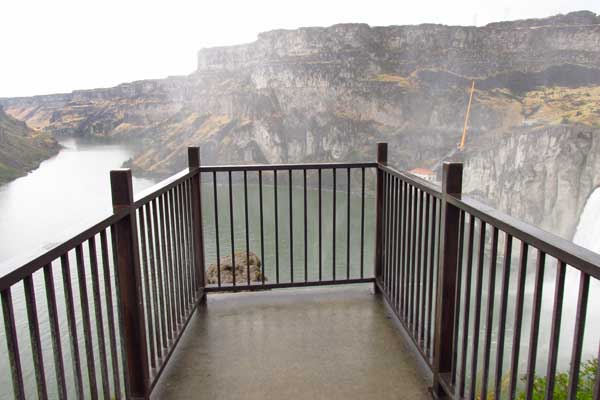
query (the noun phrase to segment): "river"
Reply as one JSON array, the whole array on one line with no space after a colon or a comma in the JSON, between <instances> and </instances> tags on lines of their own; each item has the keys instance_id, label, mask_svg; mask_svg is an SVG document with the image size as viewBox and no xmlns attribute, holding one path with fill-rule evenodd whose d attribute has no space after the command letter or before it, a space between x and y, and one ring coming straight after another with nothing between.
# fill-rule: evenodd
<instances>
[{"instance_id":1,"label":"river","mask_svg":"<svg viewBox=\"0 0 600 400\"><path fill-rule=\"evenodd\" d=\"M132 149L124 145L93 144L72 139L67 139L60 142L63 147L59 154L41 163L40 167L27 175L0 187L0 256L0 264L16 256L21 256L52 245L72 235L106 215L111 209L109 170L118 168L132 156ZM152 185L154 181L133 177L134 191L139 191Z\"/></svg>"}]
</instances>

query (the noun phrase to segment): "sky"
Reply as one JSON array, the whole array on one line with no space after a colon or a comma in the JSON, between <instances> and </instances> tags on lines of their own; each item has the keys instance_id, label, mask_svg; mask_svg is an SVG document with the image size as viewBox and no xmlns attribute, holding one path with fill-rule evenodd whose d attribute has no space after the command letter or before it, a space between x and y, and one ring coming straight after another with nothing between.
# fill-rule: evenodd
<instances>
[{"instance_id":1,"label":"sky","mask_svg":"<svg viewBox=\"0 0 600 400\"><path fill-rule=\"evenodd\" d=\"M69 92L73 90L115 86L119 83L191 73L196 68L196 53L201 48L253 42L259 32L282 28L291 29L306 26L329 26L337 23L360 22L375 26L435 23L454 25L483 25L495 21L542 17L584 9L600 14L600 0L413 0L378 0L358 1L298 0L291 2L280 0L255 0L237 1L225 0L193 1L171 0L167 1L107 0L98 1L76 0L4 0L0 10L0 97L27 96L41 94Z\"/></svg>"}]
</instances>

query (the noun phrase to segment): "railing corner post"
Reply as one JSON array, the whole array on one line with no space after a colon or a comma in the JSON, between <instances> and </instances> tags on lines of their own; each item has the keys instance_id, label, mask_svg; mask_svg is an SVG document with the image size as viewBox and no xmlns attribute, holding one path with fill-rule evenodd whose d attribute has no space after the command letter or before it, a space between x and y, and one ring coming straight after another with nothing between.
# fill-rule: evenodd
<instances>
[{"instance_id":1,"label":"railing corner post","mask_svg":"<svg viewBox=\"0 0 600 400\"><path fill-rule=\"evenodd\" d=\"M453 337L454 333L455 306L456 298L459 251L459 226L460 210L448 202L448 196L460 196L462 192L462 181L463 163L445 162L443 166L441 227L440 225L441 238L439 246L438 269L436 314L434 340L433 371L434 375L432 391L434 398L446 398L452 396L444 391L441 384L442 375L451 372L453 355L455 351Z\"/></svg>"},{"instance_id":2,"label":"railing corner post","mask_svg":"<svg viewBox=\"0 0 600 400\"><path fill-rule=\"evenodd\" d=\"M198 300L203 304L206 300L206 293L204 292L205 284L204 246L203 229L202 223L201 188L200 157L200 151L199 147L188 147L188 165L190 170L196 170L198 173L191 178L191 185L193 229L194 262L197 273L197 286L200 290Z\"/></svg>"},{"instance_id":3,"label":"railing corner post","mask_svg":"<svg viewBox=\"0 0 600 400\"><path fill-rule=\"evenodd\" d=\"M384 195L383 190L383 172L380 167L387 164L388 160L388 144L380 141L377 145L377 164L376 199L376 224L375 247L375 254L374 273L375 277L374 290L375 293L379 293L378 283L381 279L383 246L382 247L383 233L383 223L382 219L383 205L383 199Z\"/></svg>"},{"instance_id":4,"label":"railing corner post","mask_svg":"<svg viewBox=\"0 0 600 400\"><path fill-rule=\"evenodd\" d=\"M149 398L150 388L144 313L142 295L142 279L140 265L137 231L136 211L134 205L131 169L110 170L110 178L113 209L115 213L125 209L130 212L115 224L116 261L117 260L116 270L119 292L119 304L122 320L122 332L125 357L125 373L127 393L127 398Z\"/></svg>"}]
</instances>

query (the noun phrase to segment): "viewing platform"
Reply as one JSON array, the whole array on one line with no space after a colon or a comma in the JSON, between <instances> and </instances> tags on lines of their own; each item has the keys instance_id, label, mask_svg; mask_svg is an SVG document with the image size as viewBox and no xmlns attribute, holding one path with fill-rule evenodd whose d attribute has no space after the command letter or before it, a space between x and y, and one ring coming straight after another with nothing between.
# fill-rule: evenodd
<instances>
[{"instance_id":1,"label":"viewing platform","mask_svg":"<svg viewBox=\"0 0 600 400\"><path fill-rule=\"evenodd\" d=\"M593 306L600 278L600 255L511 217L462 194L462 163L443 164L442 187L388 165L387 144L379 143L376 162L259 165L201 166L199 148L188 148L189 167L135 197L130 169L110 171L113 212L72 238L17 265L0 278L1 316L0 398L207 399L418 399L427 398L476 399L553 398L560 390L571 400L581 395L600 400L600 377L597 365L600 343Z\"/></svg>"},{"instance_id":2,"label":"viewing platform","mask_svg":"<svg viewBox=\"0 0 600 400\"><path fill-rule=\"evenodd\" d=\"M153 394L155 399L195 399L199 398L220 399L398 399L398 392L403 399L422 399L428 397L428 385L424 366L420 364L393 322L391 313L378 296L373 296L372 285L357 285L348 287L292 289L251 293L221 294L208 297L208 304L194 315L171 360Z\"/></svg>"}]
</instances>

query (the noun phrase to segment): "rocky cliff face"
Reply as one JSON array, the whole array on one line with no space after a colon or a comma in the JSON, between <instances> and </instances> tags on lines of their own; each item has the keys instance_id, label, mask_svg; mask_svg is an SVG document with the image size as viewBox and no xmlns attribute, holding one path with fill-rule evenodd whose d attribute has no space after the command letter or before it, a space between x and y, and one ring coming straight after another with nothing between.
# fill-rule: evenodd
<instances>
[{"instance_id":1,"label":"rocky cliff face","mask_svg":"<svg viewBox=\"0 0 600 400\"><path fill-rule=\"evenodd\" d=\"M59 145L49 134L35 131L28 127L25 123L7 115L0 105L0 185L25 174L29 171L39 166L40 162L58 152Z\"/></svg>"},{"instance_id":2,"label":"rocky cliff face","mask_svg":"<svg viewBox=\"0 0 600 400\"><path fill-rule=\"evenodd\" d=\"M581 124L572 125L540 126L529 129L514 129L511 134L490 145L468 152L465 156L464 186L466 191L488 203L493 199L495 206L527 220L531 223L566 238L573 237L581 213L589 196L600 184L600 128Z\"/></svg>"},{"instance_id":3,"label":"rocky cliff face","mask_svg":"<svg viewBox=\"0 0 600 400\"><path fill-rule=\"evenodd\" d=\"M162 177L185 166L185 146L201 145L203 163L276 162L372 159L375 141L387 140L391 145L391 162L400 168L432 167L454 150L460 138L471 79L476 86L466 153L461 154L467 164L468 189L514 215L550 229L563 226L559 231L566 237L573 231L581 205L600 172L588 159L596 147L578 146L581 134L592 142L600 120L600 17L587 11L543 19L496 23L481 27L454 27L435 25L372 27L362 24L346 24L329 27L274 31L260 34L256 42L244 45L200 50L197 71L188 76L129 83L110 88L28 98L0 99L10 114L54 135L80 135L136 141L145 149L129 163L135 170ZM524 190L528 187L544 187L543 191Z\"/></svg>"}]
</instances>

